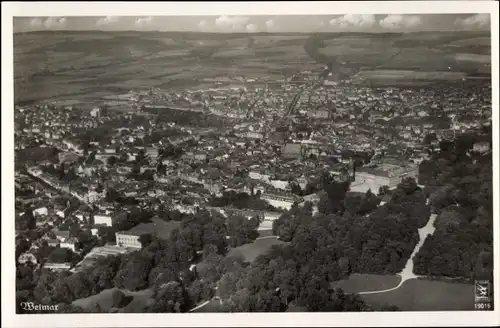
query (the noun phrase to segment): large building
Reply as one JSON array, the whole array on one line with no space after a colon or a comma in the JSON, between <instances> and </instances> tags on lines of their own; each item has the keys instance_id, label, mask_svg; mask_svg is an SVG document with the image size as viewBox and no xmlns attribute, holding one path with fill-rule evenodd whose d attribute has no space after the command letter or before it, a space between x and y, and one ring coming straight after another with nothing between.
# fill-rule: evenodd
<instances>
[{"instance_id":1,"label":"large building","mask_svg":"<svg viewBox=\"0 0 500 328\"><path fill-rule=\"evenodd\" d=\"M355 178L350 187L351 191L358 192L365 192L370 189L373 193L377 194L380 187L385 186L392 188L396 187L404 178L411 177L418 181L418 166L412 163L406 163L403 165L390 164L386 163L376 165L357 169L355 174Z\"/></svg>"},{"instance_id":2,"label":"large building","mask_svg":"<svg viewBox=\"0 0 500 328\"><path fill-rule=\"evenodd\" d=\"M270 193L263 193L260 198L267 201L269 204L276 208L281 208L287 210L289 210L296 201L296 203L300 203L304 200L302 198L292 194Z\"/></svg>"},{"instance_id":3,"label":"large building","mask_svg":"<svg viewBox=\"0 0 500 328\"><path fill-rule=\"evenodd\" d=\"M151 235L156 237L160 239L167 239L175 228L179 227L180 222L176 221L169 221L167 222L158 218L153 218L150 222L146 223L142 223L134 227L127 231L116 232L116 245L120 247L136 249L142 248L142 245L140 241L140 236L145 235Z\"/></svg>"},{"instance_id":4,"label":"large building","mask_svg":"<svg viewBox=\"0 0 500 328\"><path fill-rule=\"evenodd\" d=\"M142 248L142 244L139 240L140 235L136 234L137 233L125 232L117 232L116 235L116 245L120 247L129 248L135 248L139 249Z\"/></svg>"}]
</instances>

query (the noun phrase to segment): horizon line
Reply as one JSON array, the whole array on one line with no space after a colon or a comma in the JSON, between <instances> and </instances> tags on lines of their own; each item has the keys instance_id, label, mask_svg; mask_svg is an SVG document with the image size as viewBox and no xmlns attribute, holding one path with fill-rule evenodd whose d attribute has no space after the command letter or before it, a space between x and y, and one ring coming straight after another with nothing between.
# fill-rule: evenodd
<instances>
[{"instance_id":1,"label":"horizon line","mask_svg":"<svg viewBox=\"0 0 500 328\"><path fill-rule=\"evenodd\" d=\"M66 29L64 30L44 30L22 31L13 32L13 34L42 33L51 33L62 32L66 33L85 32L92 32L115 33L126 32L149 33L187 33L210 34L219 34L223 35L240 34L254 35L259 34L345 34L349 33L364 34L402 34L425 33L443 33L447 32L476 33L487 33L491 34L491 29L479 30L433 30L411 31L312 31L308 32L292 31L277 31L273 32L269 31L255 32L231 32L209 31L186 31L172 30L168 31L162 30L135 30L131 29L123 30L103 30L99 29L71 30Z\"/></svg>"}]
</instances>

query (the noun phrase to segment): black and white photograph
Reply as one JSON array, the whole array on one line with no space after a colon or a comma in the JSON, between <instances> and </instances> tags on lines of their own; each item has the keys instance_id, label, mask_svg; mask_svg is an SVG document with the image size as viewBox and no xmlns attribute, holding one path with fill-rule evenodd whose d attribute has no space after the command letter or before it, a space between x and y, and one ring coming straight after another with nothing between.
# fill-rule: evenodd
<instances>
[{"instance_id":1,"label":"black and white photograph","mask_svg":"<svg viewBox=\"0 0 500 328\"><path fill-rule=\"evenodd\" d=\"M302 316L302 325L315 325L313 313L331 313L330 325L338 324L335 314L384 318L395 312L399 320L386 319L385 325L419 324L418 315L448 315L447 325L464 323L460 315L475 319L475 324L498 325L498 115L498 3L483 1L401 1L392 7L381 2L353 3L320 2L321 10L306 2L283 4L266 2L250 4L197 3L157 4L130 3L131 9L119 14L129 3L112 3L107 13L101 4L59 4L25 4L11 4L7 39L2 46L2 70L10 59L7 78L2 72L2 137L12 143L2 144L2 220L2 246L2 314L6 302L12 312L3 326L68 326L89 314L107 315L98 325L145 324L150 314L165 314L157 324L180 325L184 317L205 326L213 324L211 315L236 320L230 325L259 325L259 314L282 313L284 322L287 315ZM8 301L4 295L4 285L9 285Z\"/></svg>"}]
</instances>

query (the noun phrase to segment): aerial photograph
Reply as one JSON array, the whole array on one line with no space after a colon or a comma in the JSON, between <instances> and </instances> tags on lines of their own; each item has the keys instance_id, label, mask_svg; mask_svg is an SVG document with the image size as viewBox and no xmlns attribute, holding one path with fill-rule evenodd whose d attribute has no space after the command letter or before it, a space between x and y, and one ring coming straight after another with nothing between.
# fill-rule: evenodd
<instances>
[{"instance_id":1,"label":"aerial photograph","mask_svg":"<svg viewBox=\"0 0 500 328\"><path fill-rule=\"evenodd\" d=\"M493 311L493 178L491 28L489 13L463 14L338 14L334 15L104 16L13 17L14 60L15 224L15 305L17 314L96 313L361 312L400 311Z\"/></svg>"}]
</instances>

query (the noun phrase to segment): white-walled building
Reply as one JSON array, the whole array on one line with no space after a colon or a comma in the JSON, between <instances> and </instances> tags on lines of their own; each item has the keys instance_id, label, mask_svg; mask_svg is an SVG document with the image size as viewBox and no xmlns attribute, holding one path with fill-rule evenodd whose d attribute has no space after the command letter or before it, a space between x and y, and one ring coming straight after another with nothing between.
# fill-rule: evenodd
<instances>
[{"instance_id":1,"label":"white-walled building","mask_svg":"<svg viewBox=\"0 0 500 328\"><path fill-rule=\"evenodd\" d=\"M261 195L261 199L265 200L271 205L276 208L281 208L287 210L289 210L295 202L300 203L304 200L303 199L297 196L291 195L285 195L277 194L265 193Z\"/></svg>"},{"instance_id":2,"label":"white-walled building","mask_svg":"<svg viewBox=\"0 0 500 328\"><path fill-rule=\"evenodd\" d=\"M350 190L354 192L365 192L370 189L374 194L378 194L379 188L383 186L387 186L390 188L395 188L405 177L411 177L418 181L418 166L412 163L408 163L403 166L388 164L381 164L381 166L360 168L356 170L355 181L350 185Z\"/></svg>"},{"instance_id":3,"label":"white-walled building","mask_svg":"<svg viewBox=\"0 0 500 328\"><path fill-rule=\"evenodd\" d=\"M131 248L135 248L139 249L142 248L142 244L140 243L139 238L140 236L133 234L125 232L117 232L116 235L116 245L120 247Z\"/></svg>"},{"instance_id":4,"label":"white-walled building","mask_svg":"<svg viewBox=\"0 0 500 328\"><path fill-rule=\"evenodd\" d=\"M105 225L109 227L111 227L113 224L113 218L109 215L94 215L94 224L97 225Z\"/></svg>"},{"instance_id":5,"label":"white-walled building","mask_svg":"<svg viewBox=\"0 0 500 328\"><path fill-rule=\"evenodd\" d=\"M76 252L76 247L77 241L75 238L71 238L67 240L60 243L60 247L63 248L69 249L73 252Z\"/></svg>"}]
</instances>

